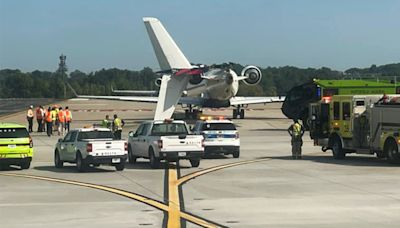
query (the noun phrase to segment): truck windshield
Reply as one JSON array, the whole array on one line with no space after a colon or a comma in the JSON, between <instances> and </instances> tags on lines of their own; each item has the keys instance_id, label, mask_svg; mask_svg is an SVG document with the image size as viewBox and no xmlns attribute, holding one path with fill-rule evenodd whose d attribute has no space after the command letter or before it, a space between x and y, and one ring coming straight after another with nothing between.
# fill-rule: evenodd
<instances>
[{"instance_id":1,"label":"truck windshield","mask_svg":"<svg viewBox=\"0 0 400 228\"><path fill-rule=\"evenodd\" d=\"M185 124L181 123L164 123L160 124L154 124L151 132L151 135L155 136L159 136L174 135L188 134L187 128L186 128Z\"/></svg>"},{"instance_id":2,"label":"truck windshield","mask_svg":"<svg viewBox=\"0 0 400 228\"><path fill-rule=\"evenodd\" d=\"M4 128L0 129L0 138L28 138L29 136L29 135L28 131L24 128Z\"/></svg>"},{"instance_id":3,"label":"truck windshield","mask_svg":"<svg viewBox=\"0 0 400 228\"><path fill-rule=\"evenodd\" d=\"M111 131L91 131L87 132L80 132L78 137L78 141L86 139L113 139L113 135Z\"/></svg>"},{"instance_id":4,"label":"truck windshield","mask_svg":"<svg viewBox=\"0 0 400 228\"><path fill-rule=\"evenodd\" d=\"M203 131L212 130L236 130L236 126L235 128L234 124L228 123L208 123L203 125Z\"/></svg>"}]
</instances>

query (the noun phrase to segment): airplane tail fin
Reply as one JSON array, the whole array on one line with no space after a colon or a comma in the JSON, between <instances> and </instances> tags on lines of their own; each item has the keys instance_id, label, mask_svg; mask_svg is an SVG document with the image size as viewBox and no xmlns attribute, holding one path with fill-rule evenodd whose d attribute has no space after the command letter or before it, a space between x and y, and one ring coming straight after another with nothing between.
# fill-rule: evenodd
<instances>
[{"instance_id":1,"label":"airplane tail fin","mask_svg":"<svg viewBox=\"0 0 400 228\"><path fill-rule=\"evenodd\" d=\"M147 30L150 39L157 58L160 66L161 70L182 69L188 69L192 68L190 63L179 48L162 24L157 18L148 17L144 17L143 20Z\"/></svg>"}]
</instances>

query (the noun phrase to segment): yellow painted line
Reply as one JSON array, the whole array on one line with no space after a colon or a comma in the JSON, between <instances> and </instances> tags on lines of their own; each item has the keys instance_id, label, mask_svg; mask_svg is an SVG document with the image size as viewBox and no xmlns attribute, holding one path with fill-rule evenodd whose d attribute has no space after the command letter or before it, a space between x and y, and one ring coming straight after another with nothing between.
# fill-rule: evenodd
<instances>
[{"instance_id":1,"label":"yellow painted line","mask_svg":"<svg viewBox=\"0 0 400 228\"><path fill-rule=\"evenodd\" d=\"M219 170L228 168L236 166L243 165L260 162L271 160L273 158L264 158L262 159L250 160L232 163L217 166L204 169L204 170L199 171L186 175L182 177L177 181L178 185L180 185L186 182L199 176L204 175L208 173L217 171Z\"/></svg>"},{"instance_id":2,"label":"yellow painted line","mask_svg":"<svg viewBox=\"0 0 400 228\"><path fill-rule=\"evenodd\" d=\"M74 185L79 186L96 189L116 194L135 200L149 205L164 211L168 211L168 206L153 199L133 193L118 189L110 187L93 184L68 180L46 177L31 175L22 174L8 173L1 173L0 175L27 178L47 181L66 184Z\"/></svg>"},{"instance_id":3,"label":"yellow painted line","mask_svg":"<svg viewBox=\"0 0 400 228\"><path fill-rule=\"evenodd\" d=\"M178 177L176 166L170 165L168 169L168 198L169 204L168 219L167 228L181 228L181 218L184 218L185 220L204 227L210 228L214 228L219 227L217 225L200 218L181 211L180 209L180 205L179 186L177 177Z\"/></svg>"},{"instance_id":4,"label":"yellow painted line","mask_svg":"<svg viewBox=\"0 0 400 228\"><path fill-rule=\"evenodd\" d=\"M216 225L205 220L194 216L184 212L180 212L180 216L186 220L194 223L203 227L210 228L217 228L221 226Z\"/></svg>"},{"instance_id":5,"label":"yellow painted line","mask_svg":"<svg viewBox=\"0 0 400 228\"><path fill-rule=\"evenodd\" d=\"M170 228L180 228L181 224L180 219L181 221L180 212L180 204L179 191L177 183L177 169L173 166L171 165L168 169L168 199L169 203L168 218L168 223L167 227Z\"/></svg>"}]
</instances>

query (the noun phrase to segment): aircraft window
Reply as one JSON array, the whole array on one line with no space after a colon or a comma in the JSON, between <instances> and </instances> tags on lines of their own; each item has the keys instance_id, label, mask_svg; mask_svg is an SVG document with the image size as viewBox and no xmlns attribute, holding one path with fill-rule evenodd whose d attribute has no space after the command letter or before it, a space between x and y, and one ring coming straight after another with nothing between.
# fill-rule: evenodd
<instances>
[{"instance_id":1,"label":"aircraft window","mask_svg":"<svg viewBox=\"0 0 400 228\"><path fill-rule=\"evenodd\" d=\"M345 120L349 120L350 118L350 103L348 102L343 102L342 105L342 110L343 114L342 119Z\"/></svg>"},{"instance_id":2,"label":"aircraft window","mask_svg":"<svg viewBox=\"0 0 400 228\"><path fill-rule=\"evenodd\" d=\"M340 103L338 102L334 102L333 107L333 112L334 120L339 120L340 118Z\"/></svg>"}]
</instances>

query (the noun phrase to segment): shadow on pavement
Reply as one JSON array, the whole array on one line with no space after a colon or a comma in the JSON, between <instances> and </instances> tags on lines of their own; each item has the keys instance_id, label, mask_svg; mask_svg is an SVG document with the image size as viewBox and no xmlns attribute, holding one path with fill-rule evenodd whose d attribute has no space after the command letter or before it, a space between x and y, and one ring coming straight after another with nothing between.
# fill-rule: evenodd
<instances>
[{"instance_id":1,"label":"shadow on pavement","mask_svg":"<svg viewBox=\"0 0 400 228\"><path fill-rule=\"evenodd\" d=\"M209 160L216 159L214 160L223 159L228 159L232 157L227 157L230 155L218 154L207 154L201 159L211 159Z\"/></svg>"},{"instance_id":2,"label":"shadow on pavement","mask_svg":"<svg viewBox=\"0 0 400 228\"><path fill-rule=\"evenodd\" d=\"M137 162L133 164L127 163L126 162L125 169L142 170L149 170L166 169L169 165L169 163L161 160L160 167L156 169L151 168L149 162L150 161L137 161ZM191 166L182 166L180 163L179 167L182 169L184 169L191 168Z\"/></svg>"},{"instance_id":3,"label":"shadow on pavement","mask_svg":"<svg viewBox=\"0 0 400 228\"><path fill-rule=\"evenodd\" d=\"M59 173L79 173L76 167L77 166L70 165L72 166L65 166L62 168L56 168L53 166L37 166L32 169L34 169L42 171L54 172ZM107 172L113 172L116 170L110 170L102 169L100 165L100 167L95 167L89 166L85 171L85 173Z\"/></svg>"},{"instance_id":4,"label":"shadow on pavement","mask_svg":"<svg viewBox=\"0 0 400 228\"><path fill-rule=\"evenodd\" d=\"M363 166L368 167L366 166L375 167L396 167L396 165L388 163L387 160L383 159L379 159L374 156L367 157L365 156L353 156L349 155L344 158L345 159L339 160L335 159L331 156L323 156L307 155L303 155L301 160L314 162L319 163L338 165L349 166ZM299 160L293 160L292 156L278 156L276 157L258 157L257 159L267 158L285 160L291 160L295 162Z\"/></svg>"},{"instance_id":5,"label":"shadow on pavement","mask_svg":"<svg viewBox=\"0 0 400 228\"><path fill-rule=\"evenodd\" d=\"M0 165L0 171L18 171L22 170L19 166L9 165Z\"/></svg>"},{"instance_id":6,"label":"shadow on pavement","mask_svg":"<svg viewBox=\"0 0 400 228\"><path fill-rule=\"evenodd\" d=\"M262 131L277 132L287 132L287 129L250 129L250 131Z\"/></svg>"}]
</instances>

